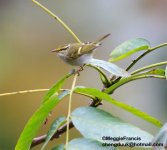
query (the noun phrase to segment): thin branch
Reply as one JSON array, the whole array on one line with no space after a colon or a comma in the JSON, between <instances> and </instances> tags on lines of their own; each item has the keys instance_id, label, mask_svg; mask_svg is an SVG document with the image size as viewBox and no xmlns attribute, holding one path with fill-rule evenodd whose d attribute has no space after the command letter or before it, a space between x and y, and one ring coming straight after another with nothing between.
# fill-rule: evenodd
<instances>
[{"instance_id":1,"label":"thin branch","mask_svg":"<svg viewBox=\"0 0 167 150\"><path fill-rule=\"evenodd\" d=\"M149 53L159 48L167 46L167 43L162 43L164 44L161 44L155 47L151 48L150 48L145 52L138 57L136 58L138 59L133 60L133 62L127 67L126 71L130 70L138 61Z\"/></svg>"},{"instance_id":2,"label":"thin branch","mask_svg":"<svg viewBox=\"0 0 167 150\"><path fill-rule=\"evenodd\" d=\"M33 139L33 141L31 145L31 148L35 147L35 146L40 144L44 142L45 142L46 136L48 135L45 135L47 134L43 135ZM56 139L54 138L59 138L61 134L65 133L67 130L67 124L63 125L62 127L57 130L57 131L53 136L51 140ZM74 126L70 120L69 127L69 129L73 128Z\"/></svg>"},{"instance_id":3,"label":"thin branch","mask_svg":"<svg viewBox=\"0 0 167 150\"><path fill-rule=\"evenodd\" d=\"M159 48L167 46L167 43L162 43L164 44L161 44L152 48L150 48L145 52L139 56L134 60L133 60L131 64L130 62L130 64L126 69L126 71L129 71L138 61L151 52ZM113 83L113 84L118 82L121 78L121 77L117 78Z\"/></svg>"},{"instance_id":4,"label":"thin branch","mask_svg":"<svg viewBox=\"0 0 167 150\"><path fill-rule=\"evenodd\" d=\"M66 24L56 15L44 6L40 3L35 0L32 0L32 2L33 2L40 7L55 19L69 32L78 43L81 43L81 41L76 35L70 28L70 27L66 25L68 24Z\"/></svg>"},{"instance_id":5,"label":"thin branch","mask_svg":"<svg viewBox=\"0 0 167 150\"><path fill-rule=\"evenodd\" d=\"M148 51L152 51L160 48L163 47L167 46L167 43L163 43L159 45L148 49L150 50Z\"/></svg>"},{"instance_id":6,"label":"thin branch","mask_svg":"<svg viewBox=\"0 0 167 150\"><path fill-rule=\"evenodd\" d=\"M0 98L2 96L6 96L20 94L30 93L39 92L44 92L50 90L48 89L35 89L33 90L28 90L20 91L12 92L4 93L0 94Z\"/></svg>"},{"instance_id":7,"label":"thin branch","mask_svg":"<svg viewBox=\"0 0 167 150\"><path fill-rule=\"evenodd\" d=\"M147 66L144 67L134 71L135 72L130 73L133 75L143 71L144 70L145 70L159 66L166 65L167 63L167 61L163 61L165 62L161 62L157 63Z\"/></svg>"},{"instance_id":8,"label":"thin branch","mask_svg":"<svg viewBox=\"0 0 167 150\"><path fill-rule=\"evenodd\" d=\"M132 81L145 78L154 78L165 79L165 76L155 75L141 74L139 75L130 76L129 78L125 78L121 79L121 80L110 87L104 90L104 92L110 94L114 92L117 88L131 81Z\"/></svg>"},{"instance_id":9,"label":"thin branch","mask_svg":"<svg viewBox=\"0 0 167 150\"><path fill-rule=\"evenodd\" d=\"M67 126L66 137L66 142L65 146L67 149L69 138L69 134L70 120L71 112L72 98L73 91L74 91L77 78L78 74L76 73L73 80L72 86L70 92L69 99L69 103L68 107L69 105L68 109L67 120L66 118L67 122Z\"/></svg>"}]
</instances>

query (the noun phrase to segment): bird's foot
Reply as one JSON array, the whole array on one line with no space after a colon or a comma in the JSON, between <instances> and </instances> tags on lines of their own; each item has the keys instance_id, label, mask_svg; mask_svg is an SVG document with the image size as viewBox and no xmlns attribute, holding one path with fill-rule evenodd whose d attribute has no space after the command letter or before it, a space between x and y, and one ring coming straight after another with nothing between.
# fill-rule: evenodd
<instances>
[{"instance_id":1,"label":"bird's foot","mask_svg":"<svg viewBox=\"0 0 167 150\"><path fill-rule=\"evenodd\" d=\"M76 71L76 72L78 75L79 76L81 71L85 70L84 69L84 66L86 65L81 65L83 66L79 66L79 67Z\"/></svg>"},{"instance_id":2,"label":"bird's foot","mask_svg":"<svg viewBox=\"0 0 167 150\"><path fill-rule=\"evenodd\" d=\"M80 72L84 70L85 69L83 69L85 65L81 65L83 66L79 66L79 68L77 70L73 69L69 72L72 74L78 74L79 77L80 73Z\"/></svg>"}]
</instances>

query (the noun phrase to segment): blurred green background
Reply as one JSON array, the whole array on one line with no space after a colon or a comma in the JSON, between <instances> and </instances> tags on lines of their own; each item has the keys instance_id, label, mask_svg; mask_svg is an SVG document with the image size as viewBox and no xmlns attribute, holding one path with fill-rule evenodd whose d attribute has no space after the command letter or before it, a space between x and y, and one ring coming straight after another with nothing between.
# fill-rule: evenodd
<instances>
[{"instance_id":1,"label":"blurred green background","mask_svg":"<svg viewBox=\"0 0 167 150\"><path fill-rule=\"evenodd\" d=\"M29 0L1 0L0 3L0 93L8 92L31 89L45 88L49 88L59 79L73 68L65 64L50 51L61 44L75 42L69 33L57 22L37 6ZM119 44L126 40L138 37L146 38L150 41L152 46L154 46L167 41L167 33L166 29L167 25L167 0L107 0L103 1L99 0L69 0L69 1L55 0L43 1L42 3L54 12L68 24L79 37L82 41L92 41L107 33L111 33L110 37L104 41L102 46L98 50L95 55L96 58L108 60L110 52ZM24 94L10 96L0 97L0 150L13 150L19 136L29 118L38 107L45 92L40 93ZM138 108L157 118L164 123L166 121L167 107L167 86L166 81L153 79L136 81L122 87L114 93L113 97L118 100L125 102ZM116 107L104 103L102 108L109 111L123 119L153 134L157 132L158 128L153 125L134 116ZM86 68L78 78L77 85L81 85L100 88L102 87L98 75L94 69ZM166 60L167 56L166 48L154 52L145 57L142 61L138 63L134 69L150 64ZM49 119L49 123L56 117L62 114L66 115L68 98L58 105ZM74 96L73 107L74 108L80 105L86 105L90 102L83 97L78 96ZM124 69L137 55L135 55L117 63L115 63ZM65 141L63 135L60 140L55 140L51 142L50 147ZM39 135L45 134L49 125L45 125L40 131ZM77 137L79 134L74 128L71 133L71 137ZM70 89L71 85L71 79L66 82L65 87ZM36 147L34 150L40 148Z\"/></svg>"}]
</instances>

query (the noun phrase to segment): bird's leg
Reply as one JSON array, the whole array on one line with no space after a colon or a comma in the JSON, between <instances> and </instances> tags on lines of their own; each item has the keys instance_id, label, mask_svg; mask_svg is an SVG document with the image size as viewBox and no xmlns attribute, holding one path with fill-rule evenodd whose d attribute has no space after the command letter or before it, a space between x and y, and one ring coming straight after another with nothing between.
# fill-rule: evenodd
<instances>
[{"instance_id":1,"label":"bird's leg","mask_svg":"<svg viewBox=\"0 0 167 150\"><path fill-rule=\"evenodd\" d=\"M76 72L78 75L79 76L81 71L83 71L83 69L85 65L85 64L81 66L80 65Z\"/></svg>"},{"instance_id":2,"label":"bird's leg","mask_svg":"<svg viewBox=\"0 0 167 150\"><path fill-rule=\"evenodd\" d=\"M83 66L84 68L85 64L81 66L79 66L79 68L77 70L73 69L70 71L70 74L74 74L77 73L79 77L81 71L83 71Z\"/></svg>"}]
</instances>

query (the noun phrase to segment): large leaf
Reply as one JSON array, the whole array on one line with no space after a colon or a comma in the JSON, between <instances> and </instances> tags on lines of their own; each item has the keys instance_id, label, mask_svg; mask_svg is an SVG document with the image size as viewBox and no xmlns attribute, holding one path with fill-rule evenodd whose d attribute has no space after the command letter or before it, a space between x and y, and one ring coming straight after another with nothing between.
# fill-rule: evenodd
<instances>
[{"instance_id":1,"label":"large leaf","mask_svg":"<svg viewBox=\"0 0 167 150\"><path fill-rule=\"evenodd\" d=\"M158 145L153 148L156 150L164 150L165 148L166 146L167 148L167 123L164 124L164 125L156 135L153 140L153 145L154 143L157 144L162 144L158 146Z\"/></svg>"},{"instance_id":2,"label":"large leaf","mask_svg":"<svg viewBox=\"0 0 167 150\"><path fill-rule=\"evenodd\" d=\"M76 87L75 92L77 93L86 95L91 97L94 96L98 98L109 102L133 114L157 126L160 127L162 126L161 122L155 118L154 118L146 113L139 110L133 107L122 102L120 102L111 98L109 95L94 88L78 87Z\"/></svg>"},{"instance_id":3,"label":"large leaf","mask_svg":"<svg viewBox=\"0 0 167 150\"><path fill-rule=\"evenodd\" d=\"M148 143L152 141L153 136L145 131L142 130L130 124L125 122L109 113L97 108L89 107L80 107L73 111L71 117L74 125L80 132L85 138L88 138L97 140L103 143L120 143L122 144L134 142L137 143ZM124 139L119 140L120 137L124 137ZM107 141L107 137L111 139ZM132 139L135 138L137 139Z\"/></svg>"},{"instance_id":4,"label":"large leaf","mask_svg":"<svg viewBox=\"0 0 167 150\"><path fill-rule=\"evenodd\" d=\"M41 150L45 150L44 149L50 140L53 136L56 131L57 131L59 127L63 125L66 121L66 117L58 117L52 124L48 132L44 143L41 149Z\"/></svg>"},{"instance_id":5,"label":"large leaf","mask_svg":"<svg viewBox=\"0 0 167 150\"><path fill-rule=\"evenodd\" d=\"M131 75L126 71L123 69L112 63L101 60L96 59L92 59L92 61L88 64L93 65L99 67L107 71L113 75L119 76L122 77L127 77Z\"/></svg>"},{"instance_id":6,"label":"large leaf","mask_svg":"<svg viewBox=\"0 0 167 150\"><path fill-rule=\"evenodd\" d=\"M151 46L150 45L149 41L146 40L142 38L137 38L135 39L126 41L117 47L112 51L110 55L111 57L110 61L112 62L117 61L129 56L134 53L142 50L149 50L147 49Z\"/></svg>"},{"instance_id":7,"label":"large leaf","mask_svg":"<svg viewBox=\"0 0 167 150\"><path fill-rule=\"evenodd\" d=\"M51 96L47 101L43 103L40 107L32 116L29 120L21 134L17 143L15 150L29 150L33 139L36 135L39 129L43 124L48 115L51 111L60 101L62 99L68 94L70 93L66 91L62 92L58 97L57 94Z\"/></svg>"},{"instance_id":8,"label":"large leaf","mask_svg":"<svg viewBox=\"0 0 167 150\"><path fill-rule=\"evenodd\" d=\"M102 146L102 143L96 140L83 138L77 138L79 139L75 139L71 141L70 141L67 147L67 150L116 150L118 149L111 146L107 146L109 147L105 146Z\"/></svg>"}]
</instances>

